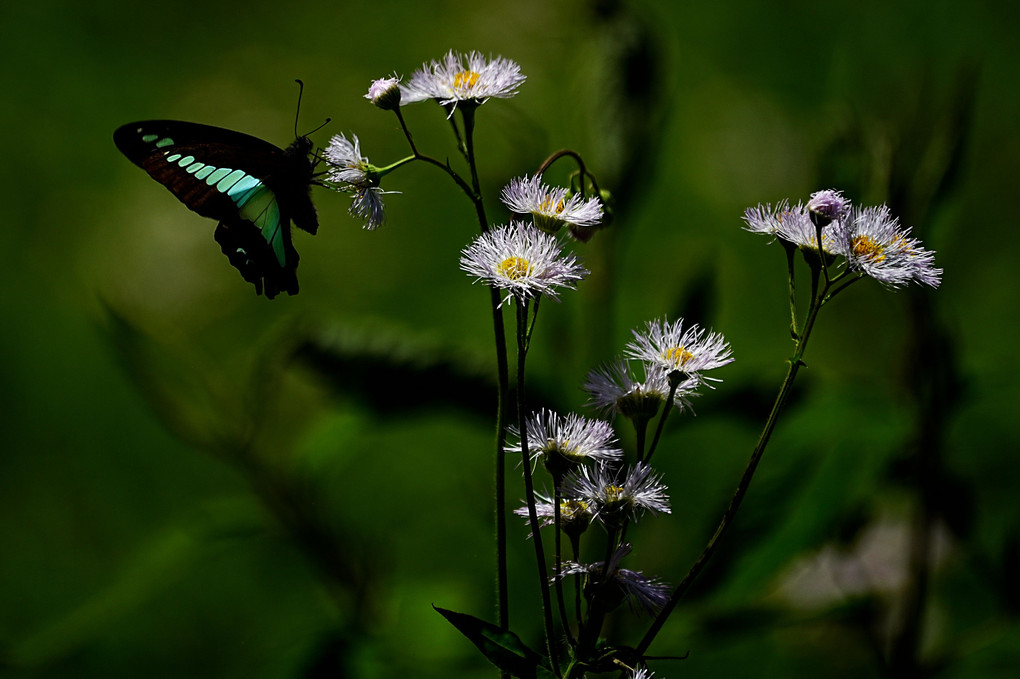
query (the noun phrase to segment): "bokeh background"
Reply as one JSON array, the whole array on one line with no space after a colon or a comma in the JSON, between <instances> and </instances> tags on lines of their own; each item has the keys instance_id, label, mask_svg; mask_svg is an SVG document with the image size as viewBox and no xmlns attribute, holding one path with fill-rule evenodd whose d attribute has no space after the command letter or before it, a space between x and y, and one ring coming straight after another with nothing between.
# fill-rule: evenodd
<instances>
[{"instance_id":1,"label":"bokeh background","mask_svg":"<svg viewBox=\"0 0 1020 679\"><path fill-rule=\"evenodd\" d=\"M506 219L495 196L508 178L530 172L555 148L576 148L617 200L617 222L577 250L595 273L578 291L543 307L531 360L534 402L566 411L584 407L583 375L621 350L632 329L655 317L682 316L725 333L737 358L691 416L673 419L657 458L671 491L673 515L641 522L630 566L677 583L710 535L753 446L790 354L782 251L741 230L744 208L835 186L866 205L886 202L937 254L945 273L941 289L891 292L864 281L824 310L797 388L735 525L717 556L650 650L688 660L652 662L658 676L995 677L1020 671L1020 538L1016 249L1012 245L1020 104L1015 2L674 3L667 0L318 3L8 2L0 9L3 153L0 289L0 677L490 677L486 661L431 609L432 604L491 618L492 356L488 294L457 269L458 254L477 230L469 204L434 168L413 166L387 178L387 224L371 233L347 215L345 197L316 189L320 234L298 234L300 295L257 299L212 240L214 224L191 213L114 149L111 131L130 120L171 117L235 128L285 146L292 138L298 76L306 83L299 130L334 119L313 137L322 146L335 132L357 133L370 160L383 165L407 153L395 119L361 98L372 78L411 71L452 48L502 55L517 61L529 79L514 100L489 102L479 112L478 149L491 217ZM512 524L514 627L530 642L538 633L527 531ZM459 160L439 108L420 103L405 110L419 145L432 155ZM636 643L648 622L622 612L611 631L621 643Z\"/></svg>"}]
</instances>

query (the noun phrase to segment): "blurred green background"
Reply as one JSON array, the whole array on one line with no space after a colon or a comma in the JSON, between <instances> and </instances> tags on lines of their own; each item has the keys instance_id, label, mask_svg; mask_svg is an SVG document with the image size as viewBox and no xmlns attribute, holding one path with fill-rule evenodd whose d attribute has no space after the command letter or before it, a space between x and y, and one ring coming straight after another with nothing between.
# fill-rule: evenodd
<instances>
[{"instance_id":1,"label":"blurred green background","mask_svg":"<svg viewBox=\"0 0 1020 679\"><path fill-rule=\"evenodd\" d=\"M396 121L361 98L372 78L410 72L451 48L500 54L518 62L529 79L514 100L490 102L479 111L478 149L491 219L502 219L498 188L563 146L578 150L618 200L618 221L578 251L595 273L579 290L543 307L530 365L536 405L579 410L585 372L620 351L631 329L655 317L681 315L726 334L736 359L691 416L674 419L657 458L671 491L673 515L641 522L630 566L677 583L710 535L748 457L790 353L782 251L740 230L743 209L833 186L866 205L885 202L934 250L945 275L940 290L889 292L866 281L825 309L795 395L723 548L650 650L689 659L652 663L659 676L1010 677L1020 669L1020 538L1016 250L998 237L1012 233L1020 108L1015 2L728 3L618 2L135 3L35 1L3 5L3 227L0 498L0 677L492 677L484 659L430 608L432 604L491 618L494 595L491 548L491 330L487 292L458 270L457 258L476 230L470 205L434 168L413 166L386 179L387 224L369 233L348 216L345 197L316 189L320 234L295 233L302 293L272 301L256 297L217 250L211 222L192 214L117 152L110 135L121 123L170 117L239 129L284 146L291 140L298 76L306 83L300 130L334 119L314 140L352 131L379 166L406 154ZM538 633L527 531L513 523L514 626L530 642ZM418 142L430 154L458 160L439 108L421 103L405 110ZM612 630L619 642L635 644L647 622L622 613Z\"/></svg>"}]
</instances>

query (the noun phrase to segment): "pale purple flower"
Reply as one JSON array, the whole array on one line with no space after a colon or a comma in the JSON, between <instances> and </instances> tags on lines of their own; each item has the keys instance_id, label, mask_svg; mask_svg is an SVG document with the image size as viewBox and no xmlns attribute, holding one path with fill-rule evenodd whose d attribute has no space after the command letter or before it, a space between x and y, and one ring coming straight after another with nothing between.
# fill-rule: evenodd
<instances>
[{"instance_id":1,"label":"pale purple flower","mask_svg":"<svg viewBox=\"0 0 1020 679\"><path fill-rule=\"evenodd\" d=\"M553 411L543 409L528 416L526 423L529 451L531 455L541 455L545 457L560 456L573 463L581 463L592 460L603 463L613 462L622 459L624 453L617 446L616 436L610 423L600 420L589 419L570 412L564 418ZM520 453L522 449L519 443L507 445L507 452ZM519 437L519 432L511 427L511 432Z\"/></svg>"},{"instance_id":2,"label":"pale purple flower","mask_svg":"<svg viewBox=\"0 0 1020 679\"><path fill-rule=\"evenodd\" d=\"M721 334L705 330L694 324L685 329L683 319L671 323L664 319L649 322L643 332L633 331L634 339L626 347L625 352L628 357L643 361L652 366L658 366L668 374L674 370L698 378L699 382L706 380L720 381L716 378L705 377L701 373L727 364L733 361L730 348Z\"/></svg>"},{"instance_id":3,"label":"pale purple flower","mask_svg":"<svg viewBox=\"0 0 1020 679\"><path fill-rule=\"evenodd\" d=\"M745 210L744 219L748 231L774 236L805 250L818 252L818 230L812 221L807 207L800 203L792 207L786 200L774 205L768 204ZM822 248L826 253L833 254L833 242L830 230L822 230Z\"/></svg>"},{"instance_id":4,"label":"pale purple flower","mask_svg":"<svg viewBox=\"0 0 1020 679\"><path fill-rule=\"evenodd\" d=\"M851 209L851 202L843 197L841 191L828 189L813 193L807 205L807 209L813 223L819 227L824 227L835 221L839 221L846 217Z\"/></svg>"},{"instance_id":5,"label":"pale purple flower","mask_svg":"<svg viewBox=\"0 0 1020 679\"><path fill-rule=\"evenodd\" d=\"M836 233L837 251L845 257L849 270L861 272L889 287L896 288L912 281L938 288L941 281L942 269L934 267L934 253L923 248L919 240L909 237L910 229L901 228L886 205L855 210L850 218L844 221Z\"/></svg>"},{"instance_id":6,"label":"pale purple flower","mask_svg":"<svg viewBox=\"0 0 1020 679\"><path fill-rule=\"evenodd\" d=\"M641 513L648 511L654 514L670 512L667 488L653 472L652 468L643 463L639 463L620 477L622 473L601 465L593 467L583 466L567 477L563 492L565 496L580 498L590 504L596 517L606 525L617 526L625 515L636 521Z\"/></svg>"},{"instance_id":7,"label":"pale purple flower","mask_svg":"<svg viewBox=\"0 0 1020 679\"><path fill-rule=\"evenodd\" d=\"M437 100L440 104L456 106L460 102L484 103L489 98L508 98L514 96L526 77L521 74L518 64L502 57L487 59L479 52L473 51L465 55L450 50L442 61L432 61L415 72L403 88L402 104L407 104L428 99Z\"/></svg>"},{"instance_id":8,"label":"pale purple flower","mask_svg":"<svg viewBox=\"0 0 1020 679\"><path fill-rule=\"evenodd\" d=\"M531 177L514 178L501 192L501 199L514 213L522 215L531 214L536 226L549 233L556 233L565 223L577 227L593 227L600 223L602 216L602 206L598 198L594 197L583 199L578 195L567 196L567 189L562 187L552 188L542 183L542 174Z\"/></svg>"},{"instance_id":9,"label":"pale purple flower","mask_svg":"<svg viewBox=\"0 0 1020 679\"><path fill-rule=\"evenodd\" d=\"M619 568L619 562L632 551L630 543L622 543L611 557L608 567L604 567L604 562L585 564L574 561L564 561L559 570L553 577L554 580L573 575L584 576L598 585L615 584L621 593L630 603L632 610L636 610L638 605L650 614L654 614L668 602L670 594L670 587L657 578L645 576L642 572Z\"/></svg>"},{"instance_id":10,"label":"pale purple flower","mask_svg":"<svg viewBox=\"0 0 1020 679\"><path fill-rule=\"evenodd\" d=\"M521 222L512 222L493 228L476 238L462 253L460 265L463 270L489 285L507 292L504 304L512 298L520 301L543 295L558 299L558 287L571 289L589 273L578 261L575 255L562 252L560 243L554 236L542 232L532 225Z\"/></svg>"}]
</instances>

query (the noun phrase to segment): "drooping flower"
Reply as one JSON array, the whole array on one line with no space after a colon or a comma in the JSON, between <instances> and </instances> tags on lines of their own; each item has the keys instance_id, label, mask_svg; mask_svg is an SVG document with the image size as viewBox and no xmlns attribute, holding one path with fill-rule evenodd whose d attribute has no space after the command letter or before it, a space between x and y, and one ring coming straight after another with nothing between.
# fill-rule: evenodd
<instances>
[{"instance_id":1,"label":"drooping flower","mask_svg":"<svg viewBox=\"0 0 1020 679\"><path fill-rule=\"evenodd\" d=\"M666 492L667 488L653 472L651 467L643 463L638 463L621 477L621 472L602 465L580 467L568 476L563 491L565 496L579 498L589 503L600 522L609 527L620 526L627 516L636 521L643 512L670 513L669 501Z\"/></svg>"},{"instance_id":2,"label":"drooping flower","mask_svg":"<svg viewBox=\"0 0 1020 679\"><path fill-rule=\"evenodd\" d=\"M595 597L602 597L602 605L608 610L612 610L624 600L630 601L632 610L637 610L636 604L652 615L669 601L670 587L657 578L645 576L642 572L619 568L619 562L632 551L630 543L622 543L610 559L608 566L604 566L604 562L585 564L574 561L564 561L557 573L553 576L554 580L573 575L583 576L587 579L584 588L586 596Z\"/></svg>"},{"instance_id":3,"label":"drooping flower","mask_svg":"<svg viewBox=\"0 0 1020 679\"><path fill-rule=\"evenodd\" d=\"M349 213L365 222L364 227L368 229L376 229L384 220L384 207L381 196L385 193L379 186L379 177L374 166L369 163L368 158L361 155L359 139L354 134L350 141L342 133L332 138L324 152L327 167L327 186L341 192L349 193L353 198Z\"/></svg>"},{"instance_id":4,"label":"drooping flower","mask_svg":"<svg viewBox=\"0 0 1020 679\"><path fill-rule=\"evenodd\" d=\"M583 388L590 394L589 405L610 415L620 414L630 419L644 418L649 419L656 415L661 404L668 398L670 387L666 372L660 368L641 362L645 380L639 380L634 377L630 362L619 357L608 364L590 371ZM674 396L674 405L682 410L690 406L689 398L696 395L695 390L699 383L697 377L689 377L677 386Z\"/></svg>"},{"instance_id":5,"label":"drooping flower","mask_svg":"<svg viewBox=\"0 0 1020 679\"><path fill-rule=\"evenodd\" d=\"M518 64L502 57L487 60L480 52L472 51L466 55L450 50L442 61L433 61L424 65L412 75L403 89L402 103L406 104L429 99L437 100L441 105L455 107L460 102L483 103L490 98L509 98L515 95L519 86L526 78L520 71Z\"/></svg>"},{"instance_id":6,"label":"drooping flower","mask_svg":"<svg viewBox=\"0 0 1020 679\"><path fill-rule=\"evenodd\" d=\"M507 292L504 304L512 298L521 301L544 294L558 300L558 288L574 289L576 282L584 278L589 272L579 264L575 255L562 252L560 244L554 236L542 232L532 225L520 221L495 227L476 238L462 253L460 265L463 270L494 287Z\"/></svg>"},{"instance_id":7,"label":"drooping flower","mask_svg":"<svg viewBox=\"0 0 1020 679\"><path fill-rule=\"evenodd\" d=\"M533 217L535 225L542 230L549 233L555 233L565 224L574 227L595 227L602 219L602 207L598 198L594 197L584 199L577 195L567 196L568 190L561 187L551 188L542 182L542 174L531 177L514 178L501 192L501 200L515 213L520 215L529 214Z\"/></svg>"},{"instance_id":8,"label":"drooping flower","mask_svg":"<svg viewBox=\"0 0 1020 679\"><path fill-rule=\"evenodd\" d=\"M909 237L910 229L901 228L886 206L881 206L855 209L852 215L837 232L837 249L846 259L849 270L862 272L889 287L899 287L912 281L938 288L941 281L942 269L934 267L934 253L923 248L919 240Z\"/></svg>"},{"instance_id":9,"label":"drooping flower","mask_svg":"<svg viewBox=\"0 0 1020 679\"><path fill-rule=\"evenodd\" d=\"M704 377L701 372L725 365L733 361L730 348L721 334L707 331L694 324L685 330L682 318L672 323L664 319L649 322L643 332L633 331L634 339L626 347L625 352L627 356L661 368L668 375L675 371L697 378L700 384L705 380L720 381L716 378Z\"/></svg>"}]
</instances>

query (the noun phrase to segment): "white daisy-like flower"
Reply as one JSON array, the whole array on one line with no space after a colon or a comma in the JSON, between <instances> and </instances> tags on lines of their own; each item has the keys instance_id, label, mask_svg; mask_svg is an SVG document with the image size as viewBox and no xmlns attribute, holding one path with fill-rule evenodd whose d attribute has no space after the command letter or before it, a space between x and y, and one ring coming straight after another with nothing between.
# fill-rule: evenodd
<instances>
[{"instance_id":1,"label":"white daisy-like flower","mask_svg":"<svg viewBox=\"0 0 1020 679\"><path fill-rule=\"evenodd\" d=\"M934 267L934 253L923 248L919 240L910 237L910 228L902 229L886 205L853 210L853 214L836 233L839 253L846 258L848 268L852 271L860 271L889 287L899 287L912 281L938 288L941 281L942 269Z\"/></svg>"},{"instance_id":2,"label":"white daisy-like flower","mask_svg":"<svg viewBox=\"0 0 1020 679\"><path fill-rule=\"evenodd\" d=\"M345 135L339 134L332 137L324 152L325 159L329 168L327 175L328 181L352 185L361 185L370 183L370 172L372 167L367 158L361 155L360 144L357 135L352 135L352 140L347 139Z\"/></svg>"},{"instance_id":3,"label":"white daisy-like flower","mask_svg":"<svg viewBox=\"0 0 1020 679\"><path fill-rule=\"evenodd\" d=\"M660 476L654 475L651 467L643 463L638 463L625 474L621 481L620 471L614 471L603 465L580 467L568 477L563 490L564 496L580 498L591 505L595 516L607 527L619 526L627 515L636 522L642 512L661 513L671 513L666 486L660 482Z\"/></svg>"},{"instance_id":4,"label":"white daisy-like flower","mask_svg":"<svg viewBox=\"0 0 1020 679\"><path fill-rule=\"evenodd\" d=\"M563 417L551 410L543 409L532 414L526 421L526 427L529 449L532 454L540 454L545 457L559 456L573 463L581 463L591 460L607 463L622 459L624 453L617 446L616 436L611 425L607 421L590 419L571 413ZM521 452L521 443L508 445L507 452ZM512 427L510 432L520 435Z\"/></svg>"},{"instance_id":5,"label":"white daisy-like flower","mask_svg":"<svg viewBox=\"0 0 1020 679\"><path fill-rule=\"evenodd\" d=\"M606 598L603 602L610 610L625 599L630 603L632 610L636 610L635 604L639 604L647 613L654 614L668 602L670 594L670 587L657 578L645 576L642 572L619 568L619 562L632 551L630 543L623 543L617 549L611 558L607 569L601 562L586 564L573 561L564 561L552 580L561 579L567 576L575 575L587 577L589 585L594 585L598 594ZM613 586L610 590L604 589L607 585Z\"/></svg>"},{"instance_id":6,"label":"white daisy-like flower","mask_svg":"<svg viewBox=\"0 0 1020 679\"><path fill-rule=\"evenodd\" d=\"M381 79L374 80L371 84L368 91L364 96L378 107L387 110L396 110L400 105L402 94L399 84L400 80L398 77L390 77Z\"/></svg>"},{"instance_id":7,"label":"white daisy-like flower","mask_svg":"<svg viewBox=\"0 0 1020 679\"><path fill-rule=\"evenodd\" d=\"M532 225L520 221L493 228L476 238L462 253L460 265L463 270L489 285L508 292L503 304L513 299L521 301L544 294L558 300L558 288L575 289L576 283L589 273L578 261L575 255L561 252L561 245L554 236L542 232Z\"/></svg>"},{"instance_id":8,"label":"white daisy-like flower","mask_svg":"<svg viewBox=\"0 0 1020 679\"><path fill-rule=\"evenodd\" d=\"M588 526L594 515L589 503L581 499L561 499L560 506L560 522L561 530L568 534L581 534ZM536 494L536 512L542 527L554 525L555 521L555 505L553 498L540 494ZM514 510L514 514L528 520L530 516L528 505L525 505Z\"/></svg>"},{"instance_id":9,"label":"white daisy-like flower","mask_svg":"<svg viewBox=\"0 0 1020 679\"><path fill-rule=\"evenodd\" d=\"M601 201L594 197L583 199L577 195L567 197L568 190L562 187L552 188L542 183L542 174L531 177L514 178L501 192L501 200L517 215L531 214L537 227L546 232L554 233L566 224L578 227L593 227L601 223L602 213Z\"/></svg>"},{"instance_id":10,"label":"white daisy-like flower","mask_svg":"<svg viewBox=\"0 0 1020 679\"><path fill-rule=\"evenodd\" d=\"M327 187L352 195L352 202L349 213L365 222L363 227L373 230L383 223L385 214L381 196L385 193L379 186L379 179L374 167L369 163L368 158L361 155L359 139L354 134L350 141L342 133L332 138L324 152L327 167Z\"/></svg>"},{"instance_id":11,"label":"white daisy-like flower","mask_svg":"<svg viewBox=\"0 0 1020 679\"><path fill-rule=\"evenodd\" d=\"M450 50L442 61L432 61L415 72L403 88L402 104L407 104L432 98L443 105L456 105L460 102L484 103L489 98L509 98L515 95L519 86L527 78L520 73L519 64L502 57L487 59L479 52L473 51L465 55Z\"/></svg>"},{"instance_id":12,"label":"white daisy-like flower","mask_svg":"<svg viewBox=\"0 0 1020 679\"><path fill-rule=\"evenodd\" d=\"M812 221L808 208L800 203L792 207L784 200L774 206L768 204L746 209L743 217L748 231L777 237L796 246L800 249L817 252L818 248L818 240L817 229ZM834 254L834 243L830 228L822 231L822 247L827 254Z\"/></svg>"},{"instance_id":13,"label":"white daisy-like flower","mask_svg":"<svg viewBox=\"0 0 1020 679\"><path fill-rule=\"evenodd\" d=\"M743 218L746 224L745 229L751 232L773 236L777 236L782 225L791 211L788 202L784 200L774 206L771 204L759 205L753 208L746 208Z\"/></svg>"},{"instance_id":14,"label":"white daisy-like flower","mask_svg":"<svg viewBox=\"0 0 1020 679\"><path fill-rule=\"evenodd\" d=\"M655 366L640 362L646 379L639 381L634 377L630 362L618 357L610 363L589 372L583 388L590 394L589 405L612 416L619 414L631 419L643 417L649 419L657 414L660 404L668 398L670 387L666 372ZM697 377L689 377L677 386L674 396L674 405L682 410L690 406L689 398L697 395L694 391L699 385Z\"/></svg>"},{"instance_id":15,"label":"white daisy-like flower","mask_svg":"<svg viewBox=\"0 0 1020 679\"><path fill-rule=\"evenodd\" d=\"M720 381L716 378L705 377L701 373L727 364L733 361L730 348L721 334L704 330L695 323L685 330L682 318L672 323L664 319L649 322L644 332L633 331L634 339L626 347L625 352L628 357L640 360L654 366L658 366L668 374L676 370L698 378L699 382L706 380Z\"/></svg>"}]
</instances>

